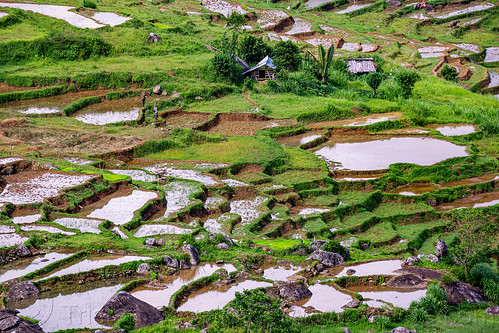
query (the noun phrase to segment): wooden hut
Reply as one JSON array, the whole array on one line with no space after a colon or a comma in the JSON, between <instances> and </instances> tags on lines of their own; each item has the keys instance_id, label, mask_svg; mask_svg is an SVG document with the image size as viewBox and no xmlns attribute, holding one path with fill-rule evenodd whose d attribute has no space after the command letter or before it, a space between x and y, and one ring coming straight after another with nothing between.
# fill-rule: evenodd
<instances>
[{"instance_id":1,"label":"wooden hut","mask_svg":"<svg viewBox=\"0 0 499 333\"><path fill-rule=\"evenodd\" d=\"M257 65L243 72L243 75L248 75L254 79L259 80L257 81L262 81L270 79L275 79L275 66L272 60L269 56L264 57Z\"/></svg>"},{"instance_id":2,"label":"wooden hut","mask_svg":"<svg viewBox=\"0 0 499 333\"><path fill-rule=\"evenodd\" d=\"M354 59L345 59L346 62L347 60L347 69L350 73L355 74L364 74L372 72L376 72L376 67L375 62L373 58L356 58Z\"/></svg>"}]
</instances>

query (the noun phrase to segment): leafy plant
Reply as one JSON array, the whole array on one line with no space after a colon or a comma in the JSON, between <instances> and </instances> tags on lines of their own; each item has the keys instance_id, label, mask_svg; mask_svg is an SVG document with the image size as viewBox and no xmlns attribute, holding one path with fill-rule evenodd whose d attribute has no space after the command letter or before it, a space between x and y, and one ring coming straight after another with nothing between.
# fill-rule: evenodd
<instances>
[{"instance_id":1,"label":"leafy plant","mask_svg":"<svg viewBox=\"0 0 499 333\"><path fill-rule=\"evenodd\" d=\"M274 47L273 53L273 57L274 63L278 69L285 69L291 71L296 71L299 67L302 59L300 53L299 49L297 45L291 41L279 41Z\"/></svg>"},{"instance_id":2,"label":"leafy plant","mask_svg":"<svg viewBox=\"0 0 499 333\"><path fill-rule=\"evenodd\" d=\"M255 64L262 60L266 56L272 54L272 48L265 43L261 38L251 35L246 35L239 44L238 49L239 56L244 60L250 64Z\"/></svg>"},{"instance_id":3,"label":"leafy plant","mask_svg":"<svg viewBox=\"0 0 499 333\"><path fill-rule=\"evenodd\" d=\"M133 330L135 325L135 320L133 316L129 313L125 313L117 320L114 326L114 328L119 329L123 329L128 332Z\"/></svg>"},{"instance_id":4,"label":"leafy plant","mask_svg":"<svg viewBox=\"0 0 499 333\"><path fill-rule=\"evenodd\" d=\"M377 72L373 72L366 75L366 82L370 88L371 87L373 90L373 99L376 95L376 91L381 84L384 78L383 75Z\"/></svg>"},{"instance_id":5,"label":"leafy plant","mask_svg":"<svg viewBox=\"0 0 499 333\"><path fill-rule=\"evenodd\" d=\"M419 74L415 72L407 70L402 70L395 75L395 79L402 89L405 97L409 97L412 93L412 90L415 84L420 78Z\"/></svg>"},{"instance_id":6,"label":"leafy plant","mask_svg":"<svg viewBox=\"0 0 499 333\"><path fill-rule=\"evenodd\" d=\"M240 14L235 11L233 11L229 17L227 19L227 26L231 28L236 29L245 24L246 23L246 19L244 15Z\"/></svg>"},{"instance_id":7,"label":"leafy plant","mask_svg":"<svg viewBox=\"0 0 499 333\"><path fill-rule=\"evenodd\" d=\"M87 8L96 9L97 9L97 6L93 1L89 0L84 0L83 3L83 7Z\"/></svg>"},{"instance_id":8,"label":"leafy plant","mask_svg":"<svg viewBox=\"0 0 499 333\"><path fill-rule=\"evenodd\" d=\"M445 64L442 68L440 72L445 80L455 82L457 82L457 78L458 74L457 70L453 67L449 66L450 65Z\"/></svg>"},{"instance_id":9,"label":"leafy plant","mask_svg":"<svg viewBox=\"0 0 499 333\"><path fill-rule=\"evenodd\" d=\"M331 45L326 51L322 44L318 44L318 55L316 58L310 51L309 54L310 58L315 67L316 73L321 79L322 83L326 84L327 80L327 75L329 71L333 57L334 53L334 46Z\"/></svg>"}]
</instances>

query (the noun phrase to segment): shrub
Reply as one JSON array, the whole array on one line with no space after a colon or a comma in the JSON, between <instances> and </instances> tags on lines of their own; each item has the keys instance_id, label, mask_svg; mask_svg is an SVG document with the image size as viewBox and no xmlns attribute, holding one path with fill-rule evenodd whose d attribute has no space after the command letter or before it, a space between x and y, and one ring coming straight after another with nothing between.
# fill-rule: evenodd
<instances>
[{"instance_id":1,"label":"shrub","mask_svg":"<svg viewBox=\"0 0 499 333\"><path fill-rule=\"evenodd\" d=\"M239 56L249 64L255 64L262 60L265 56L270 55L272 51L271 47L266 44L262 39L252 35L246 35L240 43L238 48Z\"/></svg>"},{"instance_id":2,"label":"shrub","mask_svg":"<svg viewBox=\"0 0 499 333\"><path fill-rule=\"evenodd\" d=\"M89 0L84 0L83 3L83 7L87 8L96 9L97 9L97 6L93 1Z\"/></svg>"},{"instance_id":3,"label":"shrub","mask_svg":"<svg viewBox=\"0 0 499 333\"><path fill-rule=\"evenodd\" d=\"M224 81L234 83L238 83L242 81L242 68L236 61L233 55L229 53L222 52L215 54L211 61L211 65L214 73L217 78Z\"/></svg>"},{"instance_id":4,"label":"shrub","mask_svg":"<svg viewBox=\"0 0 499 333\"><path fill-rule=\"evenodd\" d=\"M446 274L442 274L440 281L445 284L448 285L453 285L455 283L455 279L453 278L451 274L445 273Z\"/></svg>"},{"instance_id":5,"label":"shrub","mask_svg":"<svg viewBox=\"0 0 499 333\"><path fill-rule=\"evenodd\" d=\"M485 295L490 301L495 303L499 303L499 283L491 279L484 278L482 282L483 287L483 291Z\"/></svg>"},{"instance_id":6,"label":"shrub","mask_svg":"<svg viewBox=\"0 0 499 333\"><path fill-rule=\"evenodd\" d=\"M375 97L376 93L376 91L381 84L383 80L383 75L377 72L373 72L366 75L366 82L370 88L371 87L373 90L373 98Z\"/></svg>"},{"instance_id":7,"label":"shrub","mask_svg":"<svg viewBox=\"0 0 499 333\"><path fill-rule=\"evenodd\" d=\"M66 88L63 84L59 86L51 87L41 89L24 91L15 92L7 93L0 94L0 103L3 103L13 101L32 99L46 97L63 94L66 92Z\"/></svg>"},{"instance_id":8,"label":"shrub","mask_svg":"<svg viewBox=\"0 0 499 333\"><path fill-rule=\"evenodd\" d=\"M233 11L229 17L227 19L227 26L234 28L237 28L245 24L246 23L246 19L244 15L240 14L235 11Z\"/></svg>"},{"instance_id":9,"label":"shrub","mask_svg":"<svg viewBox=\"0 0 499 333\"><path fill-rule=\"evenodd\" d=\"M135 325L135 320L133 316L129 313L125 313L117 320L114 326L114 328L119 329L123 329L128 332L133 330Z\"/></svg>"},{"instance_id":10,"label":"shrub","mask_svg":"<svg viewBox=\"0 0 499 333\"><path fill-rule=\"evenodd\" d=\"M458 74L457 70L453 67L451 67L446 64L442 67L442 68L440 72L445 80L455 82L457 82L457 78Z\"/></svg>"},{"instance_id":11,"label":"shrub","mask_svg":"<svg viewBox=\"0 0 499 333\"><path fill-rule=\"evenodd\" d=\"M420 316L423 320L426 315L436 315L441 313L445 313L448 309L447 298L447 292L436 283L432 283L427 290L426 296L422 298L416 302L412 302L409 309L411 313L411 316Z\"/></svg>"},{"instance_id":12,"label":"shrub","mask_svg":"<svg viewBox=\"0 0 499 333\"><path fill-rule=\"evenodd\" d=\"M344 247L337 241L335 240L331 240L326 243L326 245L324 245L322 249L325 251L337 253L341 255L344 259L346 261L350 259L350 254L348 250Z\"/></svg>"},{"instance_id":13,"label":"shrub","mask_svg":"<svg viewBox=\"0 0 499 333\"><path fill-rule=\"evenodd\" d=\"M496 283L497 284L499 284L499 277L491 268L491 267L484 263L478 263L470 270L471 282L475 285L480 287L483 286L483 280L487 279Z\"/></svg>"},{"instance_id":14,"label":"shrub","mask_svg":"<svg viewBox=\"0 0 499 333\"><path fill-rule=\"evenodd\" d=\"M278 69L284 69L292 71L298 70L302 58L299 49L297 45L291 41L280 41L274 46L273 57L274 63Z\"/></svg>"},{"instance_id":15,"label":"shrub","mask_svg":"<svg viewBox=\"0 0 499 333\"><path fill-rule=\"evenodd\" d=\"M429 314L422 308L417 307L409 310L410 314L410 319L413 323L418 324L424 323L428 321L429 319Z\"/></svg>"},{"instance_id":16,"label":"shrub","mask_svg":"<svg viewBox=\"0 0 499 333\"><path fill-rule=\"evenodd\" d=\"M412 90L415 84L420 78L419 74L415 72L407 70L402 70L395 75L395 79L396 81L402 89L405 97L407 97L411 95L412 94Z\"/></svg>"}]
</instances>

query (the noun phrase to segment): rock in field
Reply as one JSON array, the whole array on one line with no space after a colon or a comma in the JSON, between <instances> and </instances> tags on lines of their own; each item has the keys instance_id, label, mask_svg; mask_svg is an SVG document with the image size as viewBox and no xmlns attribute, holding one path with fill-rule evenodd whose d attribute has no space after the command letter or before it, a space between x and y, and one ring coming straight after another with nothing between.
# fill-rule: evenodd
<instances>
[{"instance_id":1,"label":"rock in field","mask_svg":"<svg viewBox=\"0 0 499 333\"><path fill-rule=\"evenodd\" d=\"M307 286L301 283L291 282L289 283L283 283L278 286L281 298L291 301L297 301L302 300L308 298L312 296L312 292L308 288Z\"/></svg>"},{"instance_id":2,"label":"rock in field","mask_svg":"<svg viewBox=\"0 0 499 333\"><path fill-rule=\"evenodd\" d=\"M30 250L26 245L22 244L18 246L17 246L16 250L16 254L21 257L25 257L32 256L32 252Z\"/></svg>"},{"instance_id":3,"label":"rock in field","mask_svg":"<svg viewBox=\"0 0 499 333\"><path fill-rule=\"evenodd\" d=\"M404 275L399 275L394 277L389 280L386 284L388 287L399 288L414 288L418 289L425 288L427 284L426 283L425 281L415 275L411 274L402 274Z\"/></svg>"},{"instance_id":4,"label":"rock in field","mask_svg":"<svg viewBox=\"0 0 499 333\"><path fill-rule=\"evenodd\" d=\"M318 249L313 252L306 260L317 260L321 262L324 266L328 267L332 267L343 264L344 260L342 256L337 253L329 252Z\"/></svg>"},{"instance_id":5,"label":"rock in field","mask_svg":"<svg viewBox=\"0 0 499 333\"><path fill-rule=\"evenodd\" d=\"M499 306L491 306L486 309L486 314L493 316L499 316Z\"/></svg>"},{"instance_id":6,"label":"rock in field","mask_svg":"<svg viewBox=\"0 0 499 333\"><path fill-rule=\"evenodd\" d=\"M167 255L166 255L164 256L163 257L163 262L169 267L177 269L179 268L179 260L171 257Z\"/></svg>"},{"instance_id":7,"label":"rock in field","mask_svg":"<svg viewBox=\"0 0 499 333\"><path fill-rule=\"evenodd\" d=\"M448 302L452 305L456 305L460 303L463 299L470 303L474 303L487 302L487 299L481 291L477 288L462 282L457 281L452 285L443 285L443 286L447 293Z\"/></svg>"},{"instance_id":8,"label":"rock in field","mask_svg":"<svg viewBox=\"0 0 499 333\"><path fill-rule=\"evenodd\" d=\"M436 245L435 252L436 256L440 258L449 254L449 252L446 243L443 241L438 241Z\"/></svg>"},{"instance_id":9,"label":"rock in field","mask_svg":"<svg viewBox=\"0 0 499 333\"><path fill-rule=\"evenodd\" d=\"M27 280L20 282L15 282L9 285L9 291L6 298L8 302L18 301L31 298L38 297L40 292L33 282Z\"/></svg>"},{"instance_id":10,"label":"rock in field","mask_svg":"<svg viewBox=\"0 0 499 333\"><path fill-rule=\"evenodd\" d=\"M148 273L150 269L151 269L149 264L147 263L141 263L137 269L137 273L140 275L144 275Z\"/></svg>"},{"instance_id":11,"label":"rock in field","mask_svg":"<svg viewBox=\"0 0 499 333\"><path fill-rule=\"evenodd\" d=\"M199 252L194 246L190 244L185 244L181 249L182 252L187 253L189 254L190 258L190 264L194 266L198 265L200 263L199 256Z\"/></svg>"},{"instance_id":12,"label":"rock in field","mask_svg":"<svg viewBox=\"0 0 499 333\"><path fill-rule=\"evenodd\" d=\"M0 332L11 333L43 333L43 331L39 325L22 318L20 318L16 315L20 312L13 309L0 309Z\"/></svg>"}]
</instances>

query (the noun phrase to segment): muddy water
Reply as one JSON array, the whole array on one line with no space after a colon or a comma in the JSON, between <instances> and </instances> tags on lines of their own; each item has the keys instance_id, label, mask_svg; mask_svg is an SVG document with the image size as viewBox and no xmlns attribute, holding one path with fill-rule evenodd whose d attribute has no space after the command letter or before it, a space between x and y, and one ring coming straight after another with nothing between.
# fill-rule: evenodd
<instances>
[{"instance_id":1,"label":"muddy water","mask_svg":"<svg viewBox=\"0 0 499 333\"><path fill-rule=\"evenodd\" d=\"M93 233L97 234L102 233L98 226L105 221L101 220L89 219L82 218L68 217L62 217L52 221L61 225L68 228L73 229L77 229L84 233Z\"/></svg>"},{"instance_id":2,"label":"muddy water","mask_svg":"<svg viewBox=\"0 0 499 333\"><path fill-rule=\"evenodd\" d=\"M61 158L69 162L77 165L81 165L82 166L91 164L92 163L96 161L92 160L86 159L74 157L69 157L65 158Z\"/></svg>"},{"instance_id":3,"label":"muddy water","mask_svg":"<svg viewBox=\"0 0 499 333\"><path fill-rule=\"evenodd\" d=\"M206 287L193 294L188 297L186 302L179 306L178 311L189 311L197 313L222 308L235 298L235 293L258 288L272 286L272 283L250 280L246 280L234 285L232 285L228 288L215 288L212 286Z\"/></svg>"},{"instance_id":4,"label":"muddy water","mask_svg":"<svg viewBox=\"0 0 499 333\"><path fill-rule=\"evenodd\" d=\"M264 203L267 199L263 197L256 197L251 199L245 200L238 200L230 202L230 209L231 207L230 213L238 214L241 216L242 224L244 225L250 223L254 221L263 214L263 211L258 209L258 205L259 206Z\"/></svg>"},{"instance_id":5,"label":"muddy water","mask_svg":"<svg viewBox=\"0 0 499 333\"><path fill-rule=\"evenodd\" d=\"M322 137L323 133L315 131L311 131L313 132L308 132L298 135L287 137L278 138L276 141L283 146L285 146L296 147L310 142L316 139Z\"/></svg>"},{"instance_id":6,"label":"muddy water","mask_svg":"<svg viewBox=\"0 0 499 333\"><path fill-rule=\"evenodd\" d=\"M102 90L91 90L76 92L72 92L61 95L47 97L28 100L16 101L0 104L0 110L7 110L19 112L27 114L32 114L55 113L62 111L62 109L71 103L83 97L106 95L105 94L114 90Z\"/></svg>"},{"instance_id":7,"label":"muddy water","mask_svg":"<svg viewBox=\"0 0 499 333\"><path fill-rule=\"evenodd\" d=\"M166 219L194 204L196 201L190 199L190 195L200 190L195 183L182 181L173 181L168 184L160 188L165 194L166 202L166 209L160 211L156 214L151 217L151 220L157 221L161 221Z\"/></svg>"},{"instance_id":8,"label":"muddy water","mask_svg":"<svg viewBox=\"0 0 499 333\"><path fill-rule=\"evenodd\" d=\"M397 114L393 114L395 115L380 116L376 117L360 117L363 118L347 124L344 125L347 127L354 127L365 126L385 121L389 121L399 119L401 115Z\"/></svg>"},{"instance_id":9,"label":"muddy water","mask_svg":"<svg viewBox=\"0 0 499 333\"><path fill-rule=\"evenodd\" d=\"M37 13L66 21L69 24L82 29L89 28L93 29L105 26L100 24L99 24L93 20L80 15L74 12L69 11L75 7L66 6L46 5L38 4L16 3L0 3L0 7L16 8Z\"/></svg>"},{"instance_id":10,"label":"muddy water","mask_svg":"<svg viewBox=\"0 0 499 333\"><path fill-rule=\"evenodd\" d=\"M392 163L411 163L425 166L434 164L453 157L468 156L465 146L458 146L447 141L430 138L393 138L386 140L379 140L364 142L327 144L314 153L326 161L329 165L330 169L370 170L378 170L387 169Z\"/></svg>"},{"instance_id":11,"label":"muddy water","mask_svg":"<svg viewBox=\"0 0 499 333\"><path fill-rule=\"evenodd\" d=\"M346 271L353 268L356 272L351 276L357 276L380 275L399 275L395 271L402 268L401 267L402 260L384 260L380 261L376 261L357 265L349 266L341 266L333 268L331 272L336 273L336 278L347 276Z\"/></svg>"},{"instance_id":12,"label":"muddy water","mask_svg":"<svg viewBox=\"0 0 499 333\"><path fill-rule=\"evenodd\" d=\"M465 14L473 12L485 10L494 7L494 5L489 3L485 3L487 4L483 4L469 7L465 9L460 10L451 12L447 14L435 17L438 19L443 19L448 18L454 16Z\"/></svg>"},{"instance_id":13,"label":"muddy water","mask_svg":"<svg viewBox=\"0 0 499 333\"><path fill-rule=\"evenodd\" d=\"M188 169L178 169L172 166L168 163L163 164L158 164L152 167L145 167L144 169L152 173L159 175L176 178L183 179L192 180L200 182L207 186L220 185L212 176L203 174L199 171Z\"/></svg>"},{"instance_id":14,"label":"muddy water","mask_svg":"<svg viewBox=\"0 0 499 333\"><path fill-rule=\"evenodd\" d=\"M384 287L376 286L360 286L358 287L352 287L348 288L349 290L360 294L364 298L374 300L379 300L393 304L395 306L407 309L412 302L418 300L426 295L426 289L419 290L413 291L415 290L393 289Z\"/></svg>"},{"instance_id":15,"label":"muddy water","mask_svg":"<svg viewBox=\"0 0 499 333\"><path fill-rule=\"evenodd\" d=\"M214 12L219 13L225 16L225 17L229 17L232 13L233 12L235 12L239 14L243 14L248 13L238 5L232 4L232 3L221 0L202 0L202 5L208 10Z\"/></svg>"},{"instance_id":16,"label":"muddy water","mask_svg":"<svg viewBox=\"0 0 499 333\"><path fill-rule=\"evenodd\" d=\"M489 82L488 88L496 87L499 86L499 73L489 71L490 83Z\"/></svg>"},{"instance_id":17,"label":"muddy water","mask_svg":"<svg viewBox=\"0 0 499 333\"><path fill-rule=\"evenodd\" d=\"M440 132L442 135L447 136L455 136L464 135L476 132L475 126L471 125L461 125L455 124L457 125L449 125L437 127L436 130Z\"/></svg>"},{"instance_id":18,"label":"muddy water","mask_svg":"<svg viewBox=\"0 0 499 333\"><path fill-rule=\"evenodd\" d=\"M486 48L486 55L484 61L485 62L495 62L499 61L499 47L490 47Z\"/></svg>"},{"instance_id":19,"label":"muddy water","mask_svg":"<svg viewBox=\"0 0 499 333\"><path fill-rule=\"evenodd\" d=\"M124 196L116 197L111 199L100 208L96 209L86 216L92 218L96 218L105 220L109 220L116 224L123 225L133 219L135 211L136 211L142 207L149 201L158 197L158 194L154 192L141 190L133 190L131 194Z\"/></svg>"},{"instance_id":20,"label":"muddy water","mask_svg":"<svg viewBox=\"0 0 499 333\"><path fill-rule=\"evenodd\" d=\"M213 233L223 233L224 229L224 222L228 221L231 216L227 213L225 213L216 218L212 218L208 219L204 222L203 226L208 232Z\"/></svg>"},{"instance_id":21,"label":"muddy water","mask_svg":"<svg viewBox=\"0 0 499 333\"><path fill-rule=\"evenodd\" d=\"M34 225L26 225L26 224L21 226L21 230L26 232L33 231L42 231L55 234L58 233L65 235L73 235L77 234L75 232L65 231L58 228L52 226Z\"/></svg>"},{"instance_id":22,"label":"muddy water","mask_svg":"<svg viewBox=\"0 0 499 333\"><path fill-rule=\"evenodd\" d=\"M9 233L13 233L17 230L12 226L11 226L0 224L0 233L4 233L2 234Z\"/></svg>"},{"instance_id":23,"label":"muddy water","mask_svg":"<svg viewBox=\"0 0 499 333\"><path fill-rule=\"evenodd\" d=\"M21 263L14 267L8 267L8 270L5 270L5 265L0 272L0 283L11 279L20 277L40 269L52 263L63 259L71 255L69 254L52 252L40 257L34 258L30 258L22 261Z\"/></svg>"},{"instance_id":24,"label":"muddy water","mask_svg":"<svg viewBox=\"0 0 499 333\"><path fill-rule=\"evenodd\" d=\"M150 288L143 286L134 289L131 293L135 297L155 307L160 308L163 306L167 306L172 295L183 286L191 282L210 275L221 268L226 269L229 273L236 270L234 266L230 264L217 265L215 264L210 263L194 267L188 270L183 270L179 271L179 275L170 276L163 281L165 283L165 287L161 289L155 288Z\"/></svg>"},{"instance_id":25,"label":"muddy water","mask_svg":"<svg viewBox=\"0 0 499 333\"><path fill-rule=\"evenodd\" d=\"M333 180L340 182L344 182L363 181L376 179L382 177L380 176L377 177L367 176L358 175L354 177L344 176L335 176L334 175Z\"/></svg>"},{"instance_id":26,"label":"muddy water","mask_svg":"<svg viewBox=\"0 0 499 333\"><path fill-rule=\"evenodd\" d=\"M373 114L366 116L357 117L353 119L333 120L314 123L307 125L307 128L325 128L339 126L344 127L348 127L365 126L384 121L400 119L403 116L402 112L390 112L386 113ZM353 44L357 45L356 43Z\"/></svg>"},{"instance_id":27,"label":"muddy water","mask_svg":"<svg viewBox=\"0 0 499 333\"><path fill-rule=\"evenodd\" d=\"M344 310L340 307L351 301L353 299L347 294L345 294L337 290L333 287L329 285L316 284L309 287L309 289L312 293L312 296L307 300L299 302L300 306L304 308L310 306L321 312L334 312L338 313ZM306 315L303 310L296 310L290 313L290 316L297 317Z\"/></svg>"},{"instance_id":28,"label":"muddy water","mask_svg":"<svg viewBox=\"0 0 499 333\"><path fill-rule=\"evenodd\" d=\"M13 215L11 218L11 219L14 223L19 224L33 223L37 221L41 218L41 214L32 214L24 215L24 213L19 213L23 215Z\"/></svg>"},{"instance_id":29,"label":"muddy water","mask_svg":"<svg viewBox=\"0 0 499 333\"><path fill-rule=\"evenodd\" d=\"M29 239L25 237L21 237L21 236L15 233L0 233L0 248L4 247L8 247L16 245L22 244L28 240Z\"/></svg>"},{"instance_id":30,"label":"muddy water","mask_svg":"<svg viewBox=\"0 0 499 333\"><path fill-rule=\"evenodd\" d=\"M177 226L169 224L144 224L138 228L135 234L136 237L144 237L156 235L171 234L188 234L193 232L193 229L184 228Z\"/></svg>"},{"instance_id":31,"label":"muddy water","mask_svg":"<svg viewBox=\"0 0 499 333\"><path fill-rule=\"evenodd\" d=\"M78 120L88 124L99 125L103 125L125 121L130 121L138 119L141 103L139 97L131 97L133 98L118 99L90 105L77 112L73 117Z\"/></svg>"},{"instance_id":32,"label":"muddy water","mask_svg":"<svg viewBox=\"0 0 499 333\"><path fill-rule=\"evenodd\" d=\"M10 202L17 205L41 202L47 198L57 196L60 190L81 184L95 176L89 175L68 174L47 172L23 182L7 184L0 196L0 202Z\"/></svg>"},{"instance_id":33,"label":"muddy water","mask_svg":"<svg viewBox=\"0 0 499 333\"><path fill-rule=\"evenodd\" d=\"M8 13L4 12L0 12L0 18L10 15Z\"/></svg>"},{"instance_id":34,"label":"muddy water","mask_svg":"<svg viewBox=\"0 0 499 333\"><path fill-rule=\"evenodd\" d=\"M488 207L493 206L499 204L499 192L491 192L487 193L483 193L479 194L469 197L458 199L454 201L446 203L441 204L434 207L436 211L448 211L453 209L468 208L473 208Z\"/></svg>"},{"instance_id":35,"label":"muddy water","mask_svg":"<svg viewBox=\"0 0 499 333\"><path fill-rule=\"evenodd\" d=\"M38 320L40 325L45 332L52 332L60 330L65 330L77 328L105 328L93 319L97 313L104 305L124 284L119 284L111 286L98 288L96 289L64 295L60 294L54 297L37 299L34 304L22 309L18 308L20 315Z\"/></svg>"},{"instance_id":36,"label":"muddy water","mask_svg":"<svg viewBox=\"0 0 499 333\"><path fill-rule=\"evenodd\" d=\"M408 184L410 185L405 185L397 188L389 193L397 194L405 196L418 196L424 193L431 192L440 188L440 186L439 185L429 184Z\"/></svg>"},{"instance_id":37,"label":"muddy water","mask_svg":"<svg viewBox=\"0 0 499 333\"><path fill-rule=\"evenodd\" d=\"M312 8L320 6L326 3L331 2L331 0L310 0L304 4L308 8Z\"/></svg>"},{"instance_id":38,"label":"muddy water","mask_svg":"<svg viewBox=\"0 0 499 333\"><path fill-rule=\"evenodd\" d=\"M57 276L61 276L83 272L98 269L110 265L121 265L119 264L135 261L152 259L148 257L138 256L111 256L99 257L89 259L85 259L77 263L71 265L67 267L63 267L58 269L45 278L49 278Z\"/></svg>"},{"instance_id":39,"label":"muddy water","mask_svg":"<svg viewBox=\"0 0 499 333\"><path fill-rule=\"evenodd\" d=\"M275 266L264 269L263 278L264 278L275 281L287 281L287 278L297 273L304 268L301 267L292 265L288 267L279 266Z\"/></svg>"},{"instance_id":40,"label":"muddy water","mask_svg":"<svg viewBox=\"0 0 499 333\"><path fill-rule=\"evenodd\" d=\"M128 169L130 170L122 169L109 169L109 171L116 174L130 176L133 180L138 181L149 182L153 182L158 181L158 177L155 175L151 175L142 170L138 170Z\"/></svg>"},{"instance_id":41,"label":"muddy water","mask_svg":"<svg viewBox=\"0 0 499 333\"><path fill-rule=\"evenodd\" d=\"M100 23L113 27L117 25L119 25L127 21L133 19L130 17L125 17L118 15L114 13L106 12L96 12L92 17L94 20Z\"/></svg>"}]
</instances>

